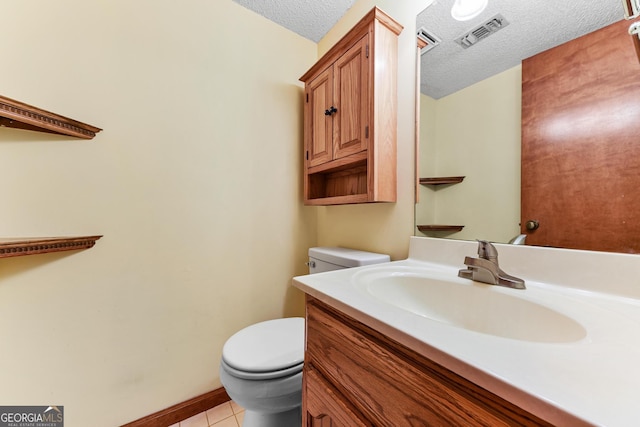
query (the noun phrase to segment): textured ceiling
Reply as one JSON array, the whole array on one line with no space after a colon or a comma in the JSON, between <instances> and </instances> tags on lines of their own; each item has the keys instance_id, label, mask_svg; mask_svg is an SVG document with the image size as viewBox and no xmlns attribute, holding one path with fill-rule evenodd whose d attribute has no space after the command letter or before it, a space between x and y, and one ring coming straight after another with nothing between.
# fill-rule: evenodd
<instances>
[{"instance_id":1,"label":"textured ceiling","mask_svg":"<svg viewBox=\"0 0 640 427\"><path fill-rule=\"evenodd\" d=\"M442 43L423 55L421 62L421 92L437 99L447 95L517 65L524 59L562 43L623 19L623 9L621 0L490 0L487 9L479 16L467 22L457 22L449 15L454 0L437 0L417 17L417 28L423 27L440 38ZM296 33L317 43L356 1L353 0L233 0L237 3ZM465 50L453 40L499 13L509 22L508 26Z\"/></svg>"},{"instance_id":2,"label":"textured ceiling","mask_svg":"<svg viewBox=\"0 0 640 427\"><path fill-rule=\"evenodd\" d=\"M317 43L338 21L355 2L355 0L240 0L233 0L237 3L300 35Z\"/></svg>"},{"instance_id":3,"label":"textured ceiling","mask_svg":"<svg viewBox=\"0 0 640 427\"><path fill-rule=\"evenodd\" d=\"M624 18L621 0L490 0L486 10L478 17L466 22L455 21L449 13L454 0L437 0L417 17L417 28L423 27L440 38L442 43L421 56L421 92L437 99L517 65L524 59ZM466 49L454 42L456 38L499 13L508 21L509 25Z\"/></svg>"}]
</instances>

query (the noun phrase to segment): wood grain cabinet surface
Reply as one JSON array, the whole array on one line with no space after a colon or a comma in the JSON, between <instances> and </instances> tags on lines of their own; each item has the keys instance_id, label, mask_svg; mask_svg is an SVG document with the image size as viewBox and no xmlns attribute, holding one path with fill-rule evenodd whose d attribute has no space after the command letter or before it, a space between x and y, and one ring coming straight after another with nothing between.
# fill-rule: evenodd
<instances>
[{"instance_id":1,"label":"wood grain cabinet surface","mask_svg":"<svg viewBox=\"0 0 640 427\"><path fill-rule=\"evenodd\" d=\"M379 9L375 7L360 21L307 72L299 79L305 83L304 122L304 202L309 205L324 205L371 202L396 202L397 74L397 38L403 27Z\"/></svg>"},{"instance_id":2,"label":"wood grain cabinet surface","mask_svg":"<svg viewBox=\"0 0 640 427\"><path fill-rule=\"evenodd\" d=\"M307 325L306 348L303 381L303 425L307 427L401 426L550 426L550 424L383 335L312 297L307 296Z\"/></svg>"}]
</instances>

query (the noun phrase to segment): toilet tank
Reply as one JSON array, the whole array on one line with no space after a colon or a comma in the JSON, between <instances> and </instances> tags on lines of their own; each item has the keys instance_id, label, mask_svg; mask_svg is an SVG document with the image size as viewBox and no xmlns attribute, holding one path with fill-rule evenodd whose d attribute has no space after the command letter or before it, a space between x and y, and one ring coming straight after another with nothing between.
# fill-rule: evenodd
<instances>
[{"instance_id":1,"label":"toilet tank","mask_svg":"<svg viewBox=\"0 0 640 427\"><path fill-rule=\"evenodd\" d=\"M308 253L309 257L309 273L312 274L341 269L381 263L390 262L390 257L389 255L338 247L315 247L309 249Z\"/></svg>"}]
</instances>

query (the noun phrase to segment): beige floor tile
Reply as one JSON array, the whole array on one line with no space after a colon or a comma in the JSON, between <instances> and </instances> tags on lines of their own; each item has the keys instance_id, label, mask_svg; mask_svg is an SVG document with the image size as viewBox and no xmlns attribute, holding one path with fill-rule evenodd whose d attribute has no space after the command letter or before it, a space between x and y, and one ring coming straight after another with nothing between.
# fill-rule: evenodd
<instances>
[{"instance_id":1,"label":"beige floor tile","mask_svg":"<svg viewBox=\"0 0 640 427\"><path fill-rule=\"evenodd\" d=\"M237 422L235 417L233 416L232 416L225 419L211 425L213 427L240 427L240 426Z\"/></svg>"},{"instance_id":2,"label":"beige floor tile","mask_svg":"<svg viewBox=\"0 0 640 427\"><path fill-rule=\"evenodd\" d=\"M245 415L244 409L243 411L236 414L235 417L236 418L238 422L238 426L242 426L242 424L244 417L244 413Z\"/></svg>"},{"instance_id":3,"label":"beige floor tile","mask_svg":"<svg viewBox=\"0 0 640 427\"><path fill-rule=\"evenodd\" d=\"M205 412L201 413L180 422L180 427L209 427L209 424Z\"/></svg>"},{"instance_id":4,"label":"beige floor tile","mask_svg":"<svg viewBox=\"0 0 640 427\"><path fill-rule=\"evenodd\" d=\"M230 401L231 406L234 414L236 414L244 411L244 408L243 408L235 402L234 401Z\"/></svg>"},{"instance_id":5,"label":"beige floor tile","mask_svg":"<svg viewBox=\"0 0 640 427\"><path fill-rule=\"evenodd\" d=\"M231 417L234 413L231 405L228 401L222 404L210 409L206 411L206 415L208 419L209 424L213 424L227 418Z\"/></svg>"},{"instance_id":6,"label":"beige floor tile","mask_svg":"<svg viewBox=\"0 0 640 427\"><path fill-rule=\"evenodd\" d=\"M168 427L179 427L179 423L175 423L177 424L174 424Z\"/></svg>"}]
</instances>

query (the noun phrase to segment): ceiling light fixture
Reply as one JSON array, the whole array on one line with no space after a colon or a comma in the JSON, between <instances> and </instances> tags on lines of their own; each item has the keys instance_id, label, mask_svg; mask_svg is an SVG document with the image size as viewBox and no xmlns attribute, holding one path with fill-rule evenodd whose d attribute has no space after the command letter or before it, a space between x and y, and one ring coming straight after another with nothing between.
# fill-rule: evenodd
<instances>
[{"instance_id":1,"label":"ceiling light fixture","mask_svg":"<svg viewBox=\"0 0 640 427\"><path fill-rule=\"evenodd\" d=\"M474 18L480 14L486 7L488 3L488 0L456 0L451 10L451 14L453 18L459 21L466 21Z\"/></svg>"}]
</instances>

